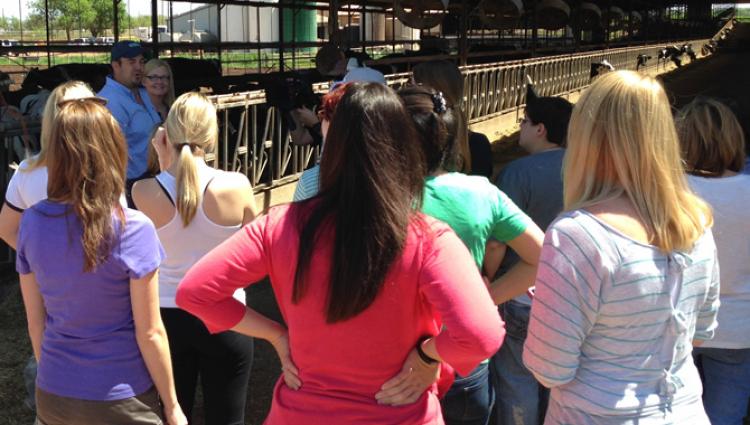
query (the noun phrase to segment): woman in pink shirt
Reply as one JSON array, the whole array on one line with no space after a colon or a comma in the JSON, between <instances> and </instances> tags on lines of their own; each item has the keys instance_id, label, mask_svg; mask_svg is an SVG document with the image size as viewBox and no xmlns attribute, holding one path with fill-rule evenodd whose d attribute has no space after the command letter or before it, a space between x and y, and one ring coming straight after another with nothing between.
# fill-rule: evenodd
<instances>
[{"instance_id":1,"label":"woman in pink shirt","mask_svg":"<svg viewBox=\"0 0 750 425\"><path fill-rule=\"evenodd\" d=\"M186 275L176 294L177 305L202 319L212 333L230 329L271 342L280 357L283 374L275 386L273 402L266 423L443 424L435 386L440 361L466 374L497 350L504 334L503 325L466 247L446 225L419 213L425 173L417 144L402 142L416 137L411 121L397 95L385 85L356 83L346 87L333 115L327 135L326 153L321 162L320 195L308 200L271 209L200 260ZM269 276L286 326L271 320L231 298L234 290Z\"/></svg>"}]
</instances>

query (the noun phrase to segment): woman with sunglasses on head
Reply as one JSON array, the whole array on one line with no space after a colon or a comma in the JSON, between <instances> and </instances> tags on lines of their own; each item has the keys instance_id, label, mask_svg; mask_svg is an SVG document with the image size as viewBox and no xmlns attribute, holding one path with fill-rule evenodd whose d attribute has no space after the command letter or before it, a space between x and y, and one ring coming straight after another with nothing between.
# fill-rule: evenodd
<instances>
[{"instance_id":1,"label":"woman with sunglasses on head","mask_svg":"<svg viewBox=\"0 0 750 425\"><path fill-rule=\"evenodd\" d=\"M390 88L374 83L354 83L345 87L331 120L321 164L321 193L308 200L275 207L205 256L186 275L177 291L176 304L201 318L212 333L230 329L269 341L280 356L282 371L266 423L313 424L348 423L443 424L435 387L408 387L401 393L382 398L382 385L394 376L406 376L428 368L433 383L439 370L434 364L443 361L466 374L498 348L503 335L502 325L468 251L448 227L418 213L424 182L421 153L416 144L402 143L415 137L413 126L398 96ZM233 291L268 275L286 325L270 320L231 298Z\"/></svg>"},{"instance_id":2,"label":"woman with sunglasses on head","mask_svg":"<svg viewBox=\"0 0 750 425\"><path fill-rule=\"evenodd\" d=\"M164 122L171 106L175 99L174 83L171 68L167 62L159 59L151 59L144 65L144 77L142 83L147 92L152 103Z\"/></svg>"},{"instance_id":3,"label":"woman with sunglasses on head","mask_svg":"<svg viewBox=\"0 0 750 425\"><path fill-rule=\"evenodd\" d=\"M600 75L574 106L569 126L563 169L564 211L546 230L522 361L541 383L551 389L545 424L710 424L701 401L701 382L691 354L693 346L713 337L719 301L719 266L711 228L713 217L710 207L689 189L682 166L679 145L670 104L662 86L654 79L628 70Z\"/></svg>"},{"instance_id":4,"label":"woman with sunglasses on head","mask_svg":"<svg viewBox=\"0 0 750 425\"><path fill-rule=\"evenodd\" d=\"M532 284L543 237L541 230L508 198L484 177L466 175L456 171L460 161L457 135L460 111L456 110L439 92L425 86L411 86L398 91L417 129L417 137L413 141L423 152L424 168L427 172L422 212L448 224L457 234L472 254L476 271L480 270L484 259L486 244L489 236L506 243L519 253L521 261L495 284L501 286L511 284L525 289ZM483 425L488 423L494 401L494 392L489 379L488 361L486 360L471 372L457 374L455 382L442 401L444 415L448 424L474 424Z\"/></svg>"},{"instance_id":5,"label":"woman with sunglasses on head","mask_svg":"<svg viewBox=\"0 0 750 425\"><path fill-rule=\"evenodd\" d=\"M158 310L157 270L164 255L153 225L143 214L121 207L120 199L124 189L127 157L126 145L118 124L106 108L94 98L63 101L52 126L47 154L49 178L47 197L24 212L19 229L16 261L34 354L38 363L36 402L39 422L46 425L120 423L161 424L164 418L171 425L187 423L178 404L173 383L167 338Z\"/></svg>"},{"instance_id":6,"label":"woman with sunglasses on head","mask_svg":"<svg viewBox=\"0 0 750 425\"><path fill-rule=\"evenodd\" d=\"M42 117L40 141L41 149L37 155L23 160L11 178L6 191L5 202L0 213L0 236L10 247L15 248L18 228L22 212L40 201L47 198L47 185L48 181L47 160L53 121L59 111L58 102L69 99L93 97L94 93L86 83L79 81L69 81L58 86L52 91L47 99Z\"/></svg>"},{"instance_id":7,"label":"woman with sunglasses on head","mask_svg":"<svg viewBox=\"0 0 750 425\"><path fill-rule=\"evenodd\" d=\"M192 92L181 95L174 103L164 124L166 129L158 130L152 142L163 171L154 177L136 182L133 188L134 205L152 220L166 252L166 258L161 265L159 279L159 294L161 313L168 334L178 400L188 418L192 415L196 387L199 377L202 387L206 424L244 424L244 419L247 389L253 357L253 342L251 338L231 331L211 335L198 318L178 308L174 301L178 285L188 268L211 250L255 218L256 210L252 188L246 176L214 169L205 163L205 154L214 151L218 136L216 111L210 100L201 94ZM241 288L232 294L238 302L245 303L245 293Z\"/></svg>"},{"instance_id":8,"label":"woman with sunglasses on head","mask_svg":"<svg viewBox=\"0 0 750 425\"><path fill-rule=\"evenodd\" d=\"M676 121L690 187L710 204L714 213L714 226L712 230L715 237L720 265L720 307L717 318L719 325L713 338L694 350L695 358L702 372L704 386L703 401L709 418L714 425L741 424L746 415L750 396L750 261L750 182L750 175L743 174L745 139L741 125L730 108L718 100L698 96L677 114Z\"/></svg>"}]
</instances>

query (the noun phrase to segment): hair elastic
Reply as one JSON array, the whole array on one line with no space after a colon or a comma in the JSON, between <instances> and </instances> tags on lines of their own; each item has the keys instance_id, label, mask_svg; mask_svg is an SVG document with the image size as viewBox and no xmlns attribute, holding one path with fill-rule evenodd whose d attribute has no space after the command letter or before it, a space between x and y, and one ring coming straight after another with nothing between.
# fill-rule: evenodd
<instances>
[{"instance_id":1,"label":"hair elastic","mask_svg":"<svg viewBox=\"0 0 750 425\"><path fill-rule=\"evenodd\" d=\"M434 108L433 107L434 112L441 114L447 112L447 102L442 92L437 92L431 95L432 100Z\"/></svg>"}]
</instances>

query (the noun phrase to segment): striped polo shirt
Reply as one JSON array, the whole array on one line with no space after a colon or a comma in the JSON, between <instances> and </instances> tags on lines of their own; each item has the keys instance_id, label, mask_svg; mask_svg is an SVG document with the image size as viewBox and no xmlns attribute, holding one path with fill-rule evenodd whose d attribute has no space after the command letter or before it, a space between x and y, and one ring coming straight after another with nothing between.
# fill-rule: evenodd
<instances>
[{"instance_id":1,"label":"striped polo shirt","mask_svg":"<svg viewBox=\"0 0 750 425\"><path fill-rule=\"evenodd\" d=\"M655 247L635 241L582 209L562 214L550 227L546 233L536 280L536 291L523 358L525 364L541 383L553 389L546 423L602 424L607 423L673 423L708 424L700 399L702 386L691 356L693 339L705 340L713 337L719 301L719 272L714 241L709 228L690 251L665 254Z\"/></svg>"}]
</instances>

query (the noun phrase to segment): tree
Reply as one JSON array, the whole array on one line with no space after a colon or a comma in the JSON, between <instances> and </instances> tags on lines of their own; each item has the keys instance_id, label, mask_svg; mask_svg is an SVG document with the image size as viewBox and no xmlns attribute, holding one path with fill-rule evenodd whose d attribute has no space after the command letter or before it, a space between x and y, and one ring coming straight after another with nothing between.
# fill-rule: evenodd
<instances>
[{"instance_id":1,"label":"tree","mask_svg":"<svg viewBox=\"0 0 750 425\"><path fill-rule=\"evenodd\" d=\"M51 25L65 30L67 40L71 40L71 32L76 29L81 29L86 28L93 15L90 0L47 0L49 9L48 12ZM33 14L40 15L43 19L45 12L45 0L32 0L29 4Z\"/></svg>"},{"instance_id":2,"label":"tree","mask_svg":"<svg viewBox=\"0 0 750 425\"><path fill-rule=\"evenodd\" d=\"M113 29L114 25L113 0L87 0L90 1L93 16L88 25L88 29L90 30L92 36L96 37L103 33L108 29ZM126 22L127 19L126 4L121 0L118 4L118 19L120 23ZM121 33L125 31L125 26L121 24L119 27Z\"/></svg>"},{"instance_id":3,"label":"tree","mask_svg":"<svg viewBox=\"0 0 750 425\"><path fill-rule=\"evenodd\" d=\"M8 17L0 17L0 28L6 31L19 31L20 29L19 23L19 19L14 16Z\"/></svg>"}]
</instances>

